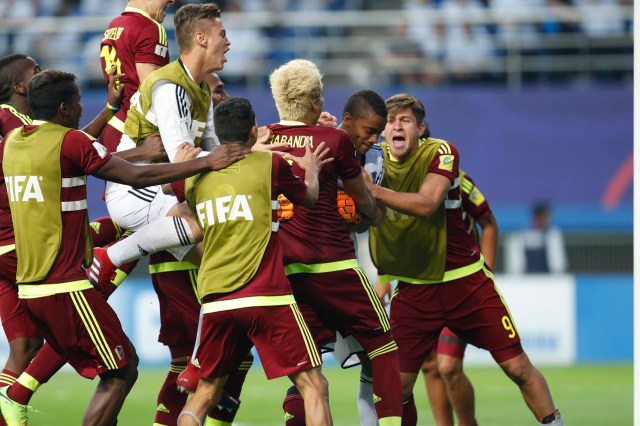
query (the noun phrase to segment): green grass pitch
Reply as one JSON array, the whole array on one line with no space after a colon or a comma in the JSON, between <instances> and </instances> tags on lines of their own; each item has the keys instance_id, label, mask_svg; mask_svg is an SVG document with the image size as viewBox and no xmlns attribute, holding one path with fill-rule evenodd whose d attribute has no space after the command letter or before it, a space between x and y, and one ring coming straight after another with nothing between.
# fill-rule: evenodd
<instances>
[{"instance_id":1,"label":"green grass pitch","mask_svg":"<svg viewBox=\"0 0 640 426\"><path fill-rule=\"evenodd\" d=\"M631 425L633 418L633 366L629 364L610 365L584 365L572 367L541 367L542 371L550 385L555 402L560 409L568 425ZM525 405L518 390L497 367L474 367L466 370L475 388L477 418L481 426L513 426L537 424ZM97 383L82 378L71 371L63 371L42 387L32 400L32 404L39 413L30 413L29 424L33 426L63 426L80 424L83 411ZM242 397L242 407L234 424L263 426L283 425L281 403L289 382L286 378L268 381L259 367L253 366L247 378ZM118 422L119 426L153 425L156 395L166 373L160 370L141 370L139 379L125 403ZM334 367L328 367L323 370L330 383L330 397L333 416L335 425L359 425L355 401L358 383L358 368L343 370ZM419 417L418 425L434 425L425 394L423 381L419 379L415 391Z\"/></svg>"}]
</instances>

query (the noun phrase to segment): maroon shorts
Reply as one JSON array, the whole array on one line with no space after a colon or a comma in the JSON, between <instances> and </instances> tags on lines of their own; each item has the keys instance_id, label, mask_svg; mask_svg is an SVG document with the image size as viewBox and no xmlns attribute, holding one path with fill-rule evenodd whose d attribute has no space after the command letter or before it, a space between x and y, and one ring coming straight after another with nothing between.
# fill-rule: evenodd
<instances>
[{"instance_id":1,"label":"maroon shorts","mask_svg":"<svg viewBox=\"0 0 640 426\"><path fill-rule=\"evenodd\" d=\"M18 297L18 288L15 283L17 267L17 259L15 250L0 256L0 317L5 334L9 342L18 338L33 338L40 337L38 330L26 311L23 304Z\"/></svg>"},{"instance_id":2,"label":"maroon shorts","mask_svg":"<svg viewBox=\"0 0 640 426\"><path fill-rule=\"evenodd\" d=\"M459 359L463 359L466 347L466 343L461 339L447 327L444 327L440 334L438 341L437 348L437 354L440 355L441 354L450 356Z\"/></svg>"},{"instance_id":3,"label":"maroon shorts","mask_svg":"<svg viewBox=\"0 0 640 426\"><path fill-rule=\"evenodd\" d=\"M398 345L401 372L410 373L417 373L427 355L435 349L443 327L448 327L464 341L491 352L494 359L499 363L506 361L522 353L520 338L506 306L495 286L492 274L488 271L481 270L466 277L441 284L429 284L419 285L400 282L392 301L390 311L394 337Z\"/></svg>"},{"instance_id":4,"label":"maroon shorts","mask_svg":"<svg viewBox=\"0 0 640 426\"><path fill-rule=\"evenodd\" d=\"M317 273L303 273L288 275L297 302L304 306L310 306L316 313L323 324L333 330L337 330L344 336L353 335L367 353L377 349L393 341L390 329L389 319L365 273L360 267L333 272Z\"/></svg>"},{"instance_id":5,"label":"maroon shorts","mask_svg":"<svg viewBox=\"0 0 640 426\"><path fill-rule=\"evenodd\" d=\"M298 306L318 348L321 353L332 352L333 350L334 342L336 342L336 332L334 328L331 328L323 323L316 311L310 306L304 303L298 303Z\"/></svg>"},{"instance_id":6,"label":"maroon shorts","mask_svg":"<svg viewBox=\"0 0 640 426\"><path fill-rule=\"evenodd\" d=\"M134 356L133 347L123 330L120 322L115 312L103 297L94 289L57 294L50 296L22 300L42 335L55 351L64 356L72 367L82 376L91 379L107 371L126 367Z\"/></svg>"},{"instance_id":7,"label":"maroon shorts","mask_svg":"<svg viewBox=\"0 0 640 426\"><path fill-rule=\"evenodd\" d=\"M255 346L268 379L291 375L321 365L321 359L308 329L296 304L279 306L256 306L203 314L202 331L196 357L200 367L200 377L209 378L226 376L237 369L252 347Z\"/></svg>"},{"instance_id":8,"label":"maroon shorts","mask_svg":"<svg viewBox=\"0 0 640 426\"><path fill-rule=\"evenodd\" d=\"M196 278L197 270L189 270L155 273L151 274L153 285L159 300L160 312L160 331L158 341L170 348L172 358L178 358L191 355L196 341L196 334L199 320L200 304L196 294ZM151 255L151 263L153 264L155 255ZM168 255L175 261L172 255Z\"/></svg>"}]
</instances>

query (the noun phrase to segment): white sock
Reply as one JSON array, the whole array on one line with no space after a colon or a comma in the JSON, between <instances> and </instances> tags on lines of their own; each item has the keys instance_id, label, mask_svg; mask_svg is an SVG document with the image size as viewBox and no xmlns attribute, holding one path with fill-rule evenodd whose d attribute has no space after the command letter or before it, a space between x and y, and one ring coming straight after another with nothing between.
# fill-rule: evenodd
<instances>
[{"instance_id":1,"label":"white sock","mask_svg":"<svg viewBox=\"0 0 640 426\"><path fill-rule=\"evenodd\" d=\"M362 426L378 426L378 421L377 414L375 408L373 398L373 379L361 373L360 380L357 404Z\"/></svg>"},{"instance_id":2,"label":"white sock","mask_svg":"<svg viewBox=\"0 0 640 426\"><path fill-rule=\"evenodd\" d=\"M107 254L114 265L119 266L149 254L173 248L179 248L190 246L196 242L186 219L175 216L168 216L156 220L142 227L130 236L118 242L107 249Z\"/></svg>"}]
</instances>

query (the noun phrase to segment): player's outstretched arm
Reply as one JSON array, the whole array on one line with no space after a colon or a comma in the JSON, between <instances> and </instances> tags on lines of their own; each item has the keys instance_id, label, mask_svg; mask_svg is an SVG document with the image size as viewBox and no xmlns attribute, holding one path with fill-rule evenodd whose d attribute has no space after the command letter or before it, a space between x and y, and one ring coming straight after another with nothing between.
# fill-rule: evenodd
<instances>
[{"instance_id":1,"label":"player's outstretched arm","mask_svg":"<svg viewBox=\"0 0 640 426\"><path fill-rule=\"evenodd\" d=\"M167 158L167 155L161 137L156 134L150 134L144 138L143 142L140 146L130 149L113 153L112 154L129 162L150 161Z\"/></svg>"},{"instance_id":2,"label":"player's outstretched arm","mask_svg":"<svg viewBox=\"0 0 640 426\"><path fill-rule=\"evenodd\" d=\"M124 84L120 81L126 74L116 74L116 67L113 67L109 74L109 81L107 89L107 105L86 127L82 129L85 132L96 138L102 131L104 127L114 114L120 107L124 91Z\"/></svg>"},{"instance_id":3,"label":"player's outstretched arm","mask_svg":"<svg viewBox=\"0 0 640 426\"><path fill-rule=\"evenodd\" d=\"M210 154L179 163L171 163L147 165L135 165L114 156L102 167L93 174L102 179L129 185L138 188L173 182L203 172L222 169L246 157L250 150L241 144L226 144L215 148Z\"/></svg>"},{"instance_id":4,"label":"player's outstretched arm","mask_svg":"<svg viewBox=\"0 0 640 426\"><path fill-rule=\"evenodd\" d=\"M323 165L329 162L333 161L333 157L329 157L330 150L322 141L318 146L315 151L311 151L308 141L305 145L305 156L299 157L287 154L283 157L294 162L300 167L305 170L305 183L307 187L307 192L304 200L301 204L305 207L310 208L314 206L317 201L319 193L319 181L318 176Z\"/></svg>"},{"instance_id":5,"label":"player's outstretched arm","mask_svg":"<svg viewBox=\"0 0 640 426\"><path fill-rule=\"evenodd\" d=\"M435 213L444 200L445 197L451 186L449 179L441 175L433 173L428 173L425 177L418 192L398 192L369 183L368 186L376 200L387 207L399 212L418 217L428 217Z\"/></svg>"}]
</instances>

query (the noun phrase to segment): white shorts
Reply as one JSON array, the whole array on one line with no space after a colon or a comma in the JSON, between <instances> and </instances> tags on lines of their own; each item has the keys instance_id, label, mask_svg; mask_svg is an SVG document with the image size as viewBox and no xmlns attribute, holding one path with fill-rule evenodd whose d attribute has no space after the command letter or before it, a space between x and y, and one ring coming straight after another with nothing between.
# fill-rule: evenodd
<instances>
[{"instance_id":1,"label":"white shorts","mask_svg":"<svg viewBox=\"0 0 640 426\"><path fill-rule=\"evenodd\" d=\"M105 198L108 211L111 218L118 226L131 231L136 231L143 226L155 220L166 216L170 209L179 202L175 196L164 194L160 185L136 189L129 186L111 182L106 183Z\"/></svg>"},{"instance_id":2,"label":"white shorts","mask_svg":"<svg viewBox=\"0 0 640 426\"><path fill-rule=\"evenodd\" d=\"M364 350L357 340L352 336L343 337L339 332L336 332L336 341L332 352L336 360L342 368L348 368L356 366L360 364L360 360L355 354L364 352Z\"/></svg>"}]
</instances>

